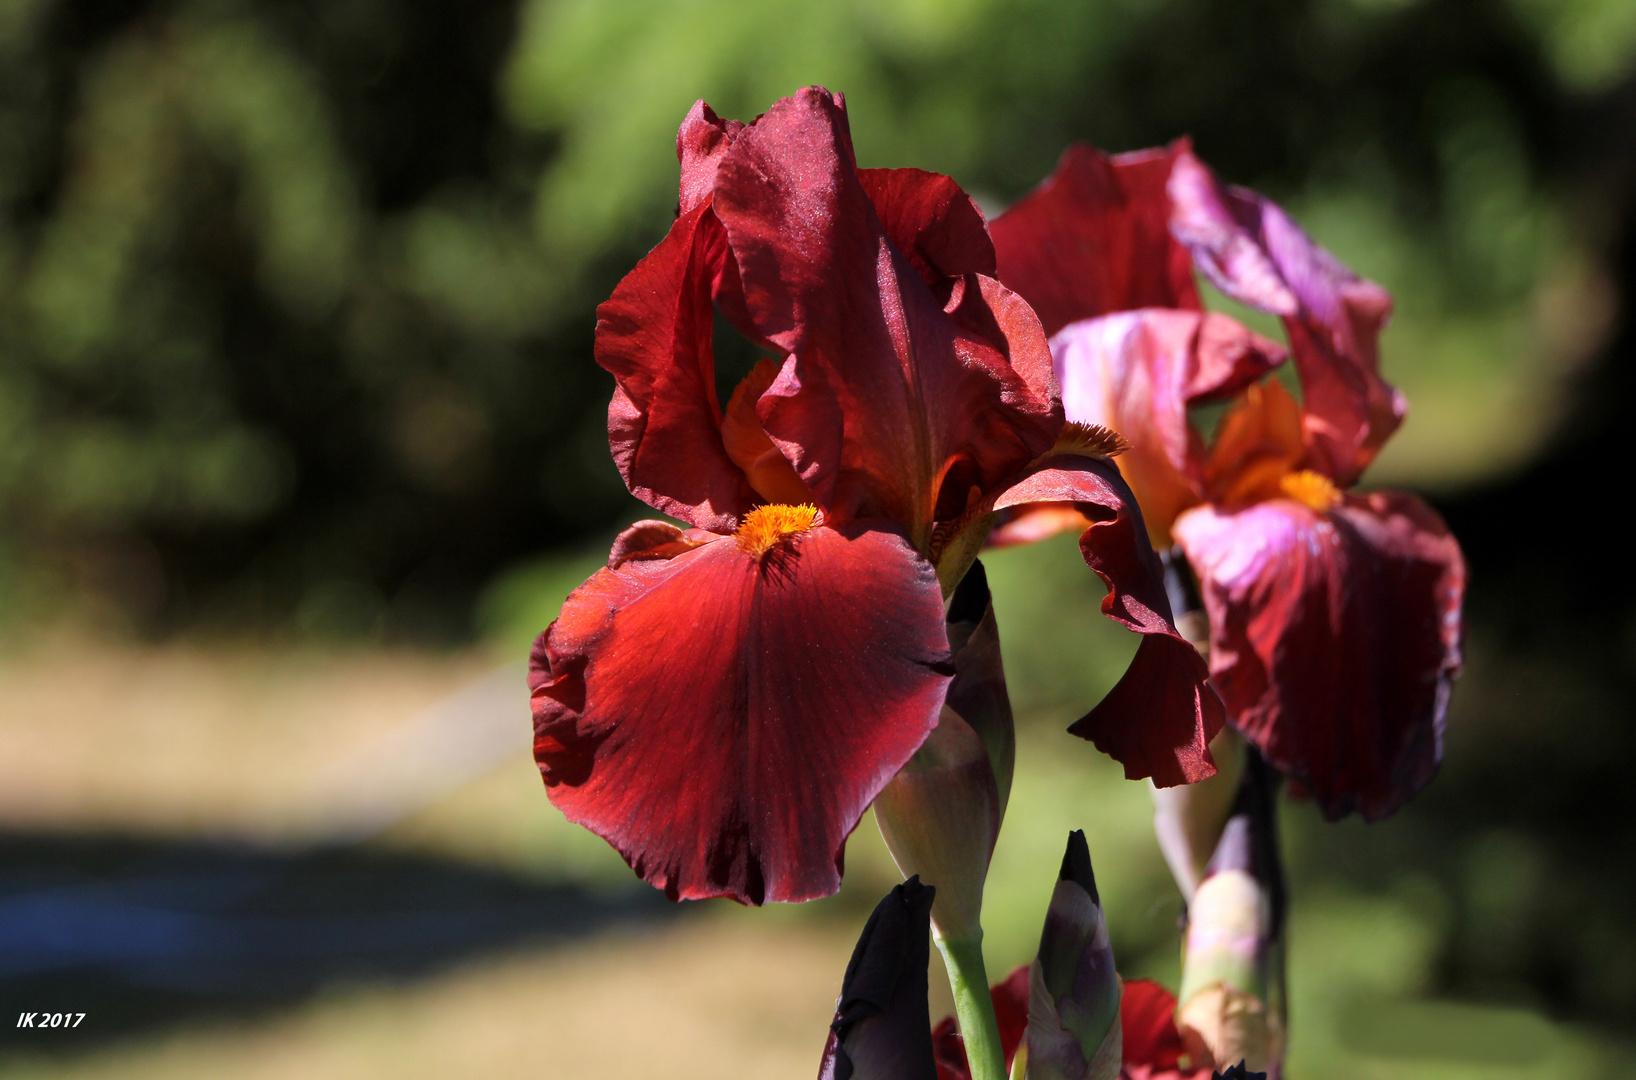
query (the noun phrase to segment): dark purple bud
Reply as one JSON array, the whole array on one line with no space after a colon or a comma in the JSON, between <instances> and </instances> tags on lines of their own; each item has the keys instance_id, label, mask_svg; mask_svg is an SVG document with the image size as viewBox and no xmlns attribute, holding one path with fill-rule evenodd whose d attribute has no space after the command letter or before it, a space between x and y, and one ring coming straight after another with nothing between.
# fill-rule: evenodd
<instances>
[{"instance_id":1,"label":"dark purple bud","mask_svg":"<svg viewBox=\"0 0 1636 1080\"><path fill-rule=\"evenodd\" d=\"M930 914L936 890L913 877L893 889L877 906L865 926L846 971L820 1069L819 1080L937 1080L927 1000Z\"/></svg>"}]
</instances>

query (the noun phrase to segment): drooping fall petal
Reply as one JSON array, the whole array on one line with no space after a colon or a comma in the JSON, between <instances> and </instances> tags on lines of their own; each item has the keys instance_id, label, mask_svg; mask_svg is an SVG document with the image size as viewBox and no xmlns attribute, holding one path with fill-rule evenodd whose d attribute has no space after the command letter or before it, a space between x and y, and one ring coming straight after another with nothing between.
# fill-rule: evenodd
<instances>
[{"instance_id":1,"label":"drooping fall petal","mask_svg":"<svg viewBox=\"0 0 1636 1080\"><path fill-rule=\"evenodd\" d=\"M1035 352L1034 367L1046 366L1043 334L1027 324L1020 336L995 342L973 334L971 318L951 319L918 270L888 235L853 162L843 107L833 94L813 87L781 101L737 137L717 168L713 207L727 232L754 335L794 358L758 403L765 431L784 451L821 504L838 517L877 516L901 521L920 543L930 531L936 483L947 461L964 455L979 487L996 484L1050 445L1060 418L1054 403L1018 374L1016 352ZM956 240L940 249L923 235L915 241L918 259L965 261L970 244ZM984 299L971 274L957 280L947 304L957 309Z\"/></svg>"},{"instance_id":2,"label":"drooping fall petal","mask_svg":"<svg viewBox=\"0 0 1636 1080\"><path fill-rule=\"evenodd\" d=\"M746 903L815 899L838 889L844 840L882 787L907 762L935 724L952 673L936 572L889 523L875 522L721 538L666 560L633 561L596 574L571 596L535 651L535 752L551 798L566 816L608 839L642 877L677 899L729 896Z\"/></svg>"},{"instance_id":3,"label":"drooping fall petal","mask_svg":"<svg viewBox=\"0 0 1636 1080\"><path fill-rule=\"evenodd\" d=\"M865 926L846 970L819 1072L819 1080L937 1080L927 1002L929 947L929 917L936 890L913 877L893 889L877 906Z\"/></svg>"},{"instance_id":4,"label":"drooping fall petal","mask_svg":"<svg viewBox=\"0 0 1636 1080\"><path fill-rule=\"evenodd\" d=\"M1283 318L1303 387L1305 428L1317 468L1344 488L1354 483L1405 416L1406 399L1380 376L1377 338L1391 311L1391 297L1379 286L1356 275L1316 243L1275 204L1250 190L1220 185L1207 167L1188 151L1177 155L1167 188L1175 210L1170 224L1177 238L1188 246L1199 269L1228 296Z\"/></svg>"},{"instance_id":5,"label":"drooping fall petal","mask_svg":"<svg viewBox=\"0 0 1636 1080\"><path fill-rule=\"evenodd\" d=\"M1199 309L1200 303L1188 252L1172 238L1166 184L1175 157L1187 151L1185 141L1171 146L1110 157L1084 143L1068 147L1050 178L991 223L1001 281L1021 294L1036 310L1049 335L1072 322L1118 311L1146 307Z\"/></svg>"},{"instance_id":6,"label":"drooping fall petal","mask_svg":"<svg viewBox=\"0 0 1636 1080\"><path fill-rule=\"evenodd\" d=\"M1201 580L1211 623L1211 674L1239 729L1271 763L1303 784L1332 820L1355 810L1371 821L1392 813L1431 779L1439 763L1447 698L1461 663L1461 609L1465 572L1458 545L1434 512L1414 496L1386 493L1342 497L1330 490L1320 493L1335 502L1326 510L1283 497L1233 512L1203 505L1180 517L1174 531Z\"/></svg>"},{"instance_id":7,"label":"drooping fall petal","mask_svg":"<svg viewBox=\"0 0 1636 1080\"><path fill-rule=\"evenodd\" d=\"M1106 458L1065 455L1050 456L996 499L996 509L1035 503L1071 504L1093 522L1081 536L1080 550L1087 563L1110 588L1102 603L1102 613L1145 636L1129 669L1099 705L1069 729L1125 765L1127 779L1152 778L1160 787L1192 782L1214 774L1207 745L1226 720L1222 703L1208 683L1208 664L1177 632L1172 622L1160 561L1150 545L1133 497L1114 464Z\"/></svg>"},{"instance_id":8,"label":"drooping fall petal","mask_svg":"<svg viewBox=\"0 0 1636 1080\"><path fill-rule=\"evenodd\" d=\"M1067 421L1106 427L1120 433L1131 446L1115 460L1140 503L1151 541L1158 548L1170 546L1169 529L1178 513L1202 499L1203 442L1188 421L1188 407L1239 391L1283 361L1285 350L1223 314L1149 308L1072 323L1050 340Z\"/></svg>"},{"instance_id":9,"label":"drooping fall petal","mask_svg":"<svg viewBox=\"0 0 1636 1080\"><path fill-rule=\"evenodd\" d=\"M979 208L954 180L944 175L911 168L857 170L859 178L888 238L918 271L929 286L936 288L946 281L969 274L996 277L995 250Z\"/></svg>"}]
</instances>

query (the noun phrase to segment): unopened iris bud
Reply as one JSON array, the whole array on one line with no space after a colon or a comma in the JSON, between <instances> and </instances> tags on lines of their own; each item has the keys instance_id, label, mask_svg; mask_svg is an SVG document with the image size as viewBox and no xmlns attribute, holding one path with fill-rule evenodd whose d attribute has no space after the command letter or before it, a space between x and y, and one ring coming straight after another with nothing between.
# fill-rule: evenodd
<instances>
[{"instance_id":1,"label":"unopened iris bud","mask_svg":"<svg viewBox=\"0 0 1636 1080\"><path fill-rule=\"evenodd\" d=\"M949 601L947 627L955 671L938 724L916 755L875 799L876 820L895 861L905 875L918 875L939 890L931 918L940 938L974 940L981 938L980 915L984 884L1009 792L1015 753L1015 736L986 576L981 563L974 564Z\"/></svg>"},{"instance_id":2,"label":"unopened iris bud","mask_svg":"<svg viewBox=\"0 0 1636 1080\"><path fill-rule=\"evenodd\" d=\"M1251 750L1235 808L1190 906L1177 1024L1185 1039L1202 1043L1218 1065L1242 1062L1250 1071L1276 1073L1281 1063L1284 1039L1282 933L1284 896L1274 817L1277 775Z\"/></svg>"},{"instance_id":3,"label":"unopened iris bud","mask_svg":"<svg viewBox=\"0 0 1636 1080\"><path fill-rule=\"evenodd\" d=\"M865 926L846 971L820 1069L819 1080L937 1080L928 1009L929 916L937 890L912 877L892 890L877 906Z\"/></svg>"},{"instance_id":4,"label":"unopened iris bud","mask_svg":"<svg viewBox=\"0 0 1636 1080\"><path fill-rule=\"evenodd\" d=\"M1119 1075L1122 1062L1122 1033L1119 1014L1121 986L1083 832L1071 832L1059 877L1048 909L1038 954L1030 972L1030 1001L1026 1045L1026 1076L1031 1080L1112 1080ZM1014 1065L1013 1076L1023 1075Z\"/></svg>"}]
</instances>

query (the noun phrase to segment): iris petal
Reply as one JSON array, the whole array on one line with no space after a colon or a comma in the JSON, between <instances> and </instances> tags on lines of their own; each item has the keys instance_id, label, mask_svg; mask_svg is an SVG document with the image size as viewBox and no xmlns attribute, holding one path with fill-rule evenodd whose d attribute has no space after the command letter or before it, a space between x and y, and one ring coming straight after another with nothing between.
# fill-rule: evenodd
<instances>
[{"instance_id":1,"label":"iris petal","mask_svg":"<svg viewBox=\"0 0 1636 1080\"><path fill-rule=\"evenodd\" d=\"M1049 458L999 497L995 508L1038 503L1071 504L1092 521L1079 540L1083 558L1110 588L1102 603L1102 613L1145 636L1129 669L1099 705L1069 729L1125 765L1128 779L1152 778L1160 787L1192 782L1215 773L1207 745L1226 721L1221 700L1207 683L1208 665L1195 649L1179 636L1173 624L1159 560L1148 540L1134 498L1111 460L1063 455Z\"/></svg>"},{"instance_id":2,"label":"iris petal","mask_svg":"<svg viewBox=\"0 0 1636 1080\"><path fill-rule=\"evenodd\" d=\"M1460 613L1466 570L1457 544L1435 512L1410 494L1377 493L1350 497L1326 514L1289 499L1272 499L1235 513L1208 506L1192 509L1176 522L1176 535L1200 577L1211 626L1211 674L1241 730L1275 766L1302 783L1332 820L1355 810L1372 820L1387 816L1431 780L1439 764L1447 699L1461 663Z\"/></svg>"},{"instance_id":3,"label":"iris petal","mask_svg":"<svg viewBox=\"0 0 1636 1080\"><path fill-rule=\"evenodd\" d=\"M1185 143L1111 157L1084 143L1067 148L1050 178L991 223L1001 280L1022 295L1036 310L1049 335L1070 323L1118 311L1147 307L1197 309L1201 306L1188 252L1172 238L1169 227L1170 205L1165 188L1174 159L1187 150Z\"/></svg>"},{"instance_id":4,"label":"iris petal","mask_svg":"<svg viewBox=\"0 0 1636 1080\"><path fill-rule=\"evenodd\" d=\"M845 839L871 801L916 751L936 722L952 674L940 591L933 568L887 522L793 531L757 557L726 537L665 560L636 561L598 572L574 593L534 650L535 753L552 800L570 818L608 839L642 877L676 898L730 896L744 903L805 900L832 894L838 887Z\"/></svg>"},{"instance_id":5,"label":"iris petal","mask_svg":"<svg viewBox=\"0 0 1636 1080\"><path fill-rule=\"evenodd\" d=\"M1200 270L1230 297L1283 318L1303 387L1304 423L1316 467L1344 488L1354 483L1407 413L1406 399L1380 376L1377 339L1391 312L1391 298L1382 287L1359 277L1316 243L1277 205L1248 189L1221 186L1208 168L1188 152L1178 156L1167 187L1174 205L1173 232L1189 247Z\"/></svg>"}]
</instances>

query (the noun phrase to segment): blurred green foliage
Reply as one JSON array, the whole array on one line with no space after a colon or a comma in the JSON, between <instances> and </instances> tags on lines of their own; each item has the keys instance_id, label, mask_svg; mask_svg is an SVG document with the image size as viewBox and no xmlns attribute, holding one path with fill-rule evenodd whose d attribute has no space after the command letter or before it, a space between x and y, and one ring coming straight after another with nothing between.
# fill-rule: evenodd
<instances>
[{"instance_id":1,"label":"blurred green foliage","mask_svg":"<svg viewBox=\"0 0 1636 1080\"><path fill-rule=\"evenodd\" d=\"M743 118L806 82L846 91L863 161L948 171L994 210L1038 182L1072 138L1125 150L1189 133L1225 176L1284 198L1319 238L1399 297L1385 364L1414 400L1417 416L1377 466L1378 479L1450 487L1516 467L1552 429L1561 380L1604 339L1612 307L1590 183L1565 119L1617 89L1636 53L1636 25L1624 0L972 0L807 4L787 0L438 2L187 0L7 0L0 4L0 610L27 619L77 602L110 625L151 632L196 626L443 639L470 632L473 597L498 569L608 530L633 511L607 458L600 414L611 384L590 360L593 306L664 228L674 200L673 128L696 97Z\"/></svg>"}]
</instances>

